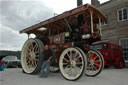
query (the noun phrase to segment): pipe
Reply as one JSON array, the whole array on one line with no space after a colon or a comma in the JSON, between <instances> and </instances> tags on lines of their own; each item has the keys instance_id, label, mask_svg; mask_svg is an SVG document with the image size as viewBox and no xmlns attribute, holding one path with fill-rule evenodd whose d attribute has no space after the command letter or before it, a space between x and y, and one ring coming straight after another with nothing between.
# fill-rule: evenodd
<instances>
[{"instance_id":1,"label":"pipe","mask_svg":"<svg viewBox=\"0 0 128 85\"><path fill-rule=\"evenodd\" d=\"M72 30L70 25L66 19L65 17L64 19L71 33Z\"/></svg>"},{"instance_id":2,"label":"pipe","mask_svg":"<svg viewBox=\"0 0 128 85\"><path fill-rule=\"evenodd\" d=\"M84 21L82 13L80 16L79 14L77 18L78 26L79 33L81 33L83 31L79 28L83 25ZM82 0L77 0L77 7L82 6L80 5L84 5L83 4Z\"/></svg>"},{"instance_id":3,"label":"pipe","mask_svg":"<svg viewBox=\"0 0 128 85\"><path fill-rule=\"evenodd\" d=\"M81 6L82 4L83 6L83 1L81 0L77 0L77 7Z\"/></svg>"},{"instance_id":4,"label":"pipe","mask_svg":"<svg viewBox=\"0 0 128 85\"><path fill-rule=\"evenodd\" d=\"M29 33L28 36L28 40L30 36L30 35Z\"/></svg>"},{"instance_id":5,"label":"pipe","mask_svg":"<svg viewBox=\"0 0 128 85\"><path fill-rule=\"evenodd\" d=\"M101 25L101 18L99 16L99 26L100 34L102 37Z\"/></svg>"},{"instance_id":6,"label":"pipe","mask_svg":"<svg viewBox=\"0 0 128 85\"><path fill-rule=\"evenodd\" d=\"M91 15L91 33L94 33L93 28L93 13L91 12L90 11Z\"/></svg>"}]
</instances>

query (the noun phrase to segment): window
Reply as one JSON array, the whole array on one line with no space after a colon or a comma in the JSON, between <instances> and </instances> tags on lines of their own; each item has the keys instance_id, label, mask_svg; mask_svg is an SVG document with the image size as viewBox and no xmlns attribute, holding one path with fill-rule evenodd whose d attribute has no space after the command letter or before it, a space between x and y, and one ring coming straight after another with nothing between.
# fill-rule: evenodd
<instances>
[{"instance_id":1,"label":"window","mask_svg":"<svg viewBox=\"0 0 128 85\"><path fill-rule=\"evenodd\" d=\"M119 9L118 12L118 21L123 21L128 20L128 8L121 8L123 9Z\"/></svg>"},{"instance_id":2,"label":"window","mask_svg":"<svg viewBox=\"0 0 128 85\"><path fill-rule=\"evenodd\" d=\"M105 25L109 24L108 23L108 20L104 21L106 22L102 22L102 26Z\"/></svg>"},{"instance_id":3,"label":"window","mask_svg":"<svg viewBox=\"0 0 128 85\"><path fill-rule=\"evenodd\" d=\"M102 49L102 44L96 44L98 45L94 45L89 48L96 50L99 49Z\"/></svg>"},{"instance_id":4,"label":"window","mask_svg":"<svg viewBox=\"0 0 128 85\"><path fill-rule=\"evenodd\" d=\"M105 20L107 21L102 22L102 26L109 24L108 23L108 19ZM105 16L107 17L106 13Z\"/></svg>"},{"instance_id":5,"label":"window","mask_svg":"<svg viewBox=\"0 0 128 85\"><path fill-rule=\"evenodd\" d=\"M120 39L120 44L122 48L123 52L123 56L126 61L128 61L128 38L122 38L124 39Z\"/></svg>"}]
</instances>

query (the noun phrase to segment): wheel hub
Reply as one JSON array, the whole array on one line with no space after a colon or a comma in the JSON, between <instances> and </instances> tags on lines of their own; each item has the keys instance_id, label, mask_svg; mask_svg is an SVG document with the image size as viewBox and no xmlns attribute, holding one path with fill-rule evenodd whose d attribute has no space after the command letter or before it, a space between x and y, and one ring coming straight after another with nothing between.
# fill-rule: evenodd
<instances>
[{"instance_id":1,"label":"wheel hub","mask_svg":"<svg viewBox=\"0 0 128 85\"><path fill-rule=\"evenodd\" d=\"M90 64L93 65L94 65L94 60L90 60Z\"/></svg>"},{"instance_id":2,"label":"wheel hub","mask_svg":"<svg viewBox=\"0 0 128 85\"><path fill-rule=\"evenodd\" d=\"M76 63L73 59L71 62L71 66L74 67L76 66Z\"/></svg>"},{"instance_id":3,"label":"wheel hub","mask_svg":"<svg viewBox=\"0 0 128 85\"><path fill-rule=\"evenodd\" d=\"M35 53L32 52L30 53L31 59L35 59L35 55L36 57Z\"/></svg>"}]
</instances>

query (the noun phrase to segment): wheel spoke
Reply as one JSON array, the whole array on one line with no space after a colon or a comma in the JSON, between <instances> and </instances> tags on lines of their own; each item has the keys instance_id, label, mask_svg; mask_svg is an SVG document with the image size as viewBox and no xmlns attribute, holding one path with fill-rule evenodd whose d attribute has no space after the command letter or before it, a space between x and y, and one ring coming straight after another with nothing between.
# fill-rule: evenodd
<instances>
[{"instance_id":1,"label":"wheel spoke","mask_svg":"<svg viewBox=\"0 0 128 85\"><path fill-rule=\"evenodd\" d=\"M76 61L80 58L82 57L78 56L79 57L75 58L75 62Z\"/></svg>"},{"instance_id":2,"label":"wheel spoke","mask_svg":"<svg viewBox=\"0 0 128 85\"><path fill-rule=\"evenodd\" d=\"M63 65L68 65L68 63L63 63Z\"/></svg>"},{"instance_id":3,"label":"wheel spoke","mask_svg":"<svg viewBox=\"0 0 128 85\"><path fill-rule=\"evenodd\" d=\"M82 62L78 62L75 64L82 64Z\"/></svg>"},{"instance_id":4,"label":"wheel spoke","mask_svg":"<svg viewBox=\"0 0 128 85\"><path fill-rule=\"evenodd\" d=\"M72 51L70 51L70 57L69 58L71 62L73 56L72 55Z\"/></svg>"},{"instance_id":5,"label":"wheel spoke","mask_svg":"<svg viewBox=\"0 0 128 85\"><path fill-rule=\"evenodd\" d=\"M73 68L71 68L71 72L70 76L73 76Z\"/></svg>"},{"instance_id":6,"label":"wheel spoke","mask_svg":"<svg viewBox=\"0 0 128 85\"><path fill-rule=\"evenodd\" d=\"M30 67L35 67L37 64L39 57L39 51L35 49L38 49L36 43L35 46L33 42L29 47L28 50L30 53L29 55L33 55L31 54L34 53L36 55L34 59L33 58L33 61L31 57L26 57L27 61L27 63L29 66ZM30 61L30 59L31 59L31 60Z\"/></svg>"},{"instance_id":7,"label":"wheel spoke","mask_svg":"<svg viewBox=\"0 0 128 85\"><path fill-rule=\"evenodd\" d=\"M63 59L67 62L68 62L70 61L65 58Z\"/></svg>"},{"instance_id":8,"label":"wheel spoke","mask_svg":"<svg viewBox=\"0 0 128 85\"><path fill-rule=\"evenodd\" d=\"M95 63L95 65L100 67L100 65Z\"/></svg>"},{"instance_id":9,"label":"wheel spoke","mask_svg":"<svg viewBox=\"0 0 128 85\"><path fill-rule=\"evenodd\" d=\"M94 55L93 54L92 52L89 54L90 58Z\"/></svg>"},{"instance_id":10,"label":"wheel spoke","mask_svg":"<svg viewBox=\"0 0 128 85\"><path fill-rule=\"evenodd\" d=\"M33 60L33 63L35 67L36 65L36 60Z\"/></svg>"},{"instance_id":11,"label":"wheel spoke","mask_svg":"<svg viewBox=\"0 0 128 85\"><path fill-rule=\"evenodd\" d=\"M93 62L97 63L95 62L100 62L100 60L97 60Z\"/></svg>"},{"instance_id":12,"label":"wheel spoke","mask_svg":"<svg viewBox=\"0 0 128 85\"><path fill-rule=\"evenodd\" d=\"M74 57L74 58L77 57L77 56L78 55L76 51Z\"/></svg>"},{"instance_id":13,"label":"wheel spoke","mask_svg":"<svg viewBox=\"0 0 128 85\"><path fill-rule=\"evenodd\" d=\"M33 45L34 44L31 44L30 46L30 50L32 53Z\"/></svg>"},{"instance_id":14,"label":"wheel spoke","mask_svg":"<svg viewBox=\"0 0 128 85\"><path fill-rule=\"evenodd\" d=\"M90 71L92 69L92 65L90 65Z\"/></svg>"},{"instance_id":15,"label":"wheel spoke","mask_svg":"<svg viewBox=\"0 0 128 85\"><path fill-rule=\"evenodd\" d=\"M91 71L93 71L93 66L91 65L90 69L91 67Z\"/></svg>"},{"instance_id":16,"label":"wheel spoke","mask_svg":"<svg viewBox=\"0 0 128 85\"><path fill-rule=\"evenodd\" d=\"M77 75L77 72L78 74L77 69L75 65L74 69L76 73Z\"/></svg>"},{"instance_id":17,"label":"wheel spoke","mask_svg":"<svg viewBox=\"0 0 128 85\"><path fill-rule=\"evenodd\" d=\"M36 49L34 48L38 48L37 47L36 43L33 47L33 51Z\"/></svg>"},{"instance_id":18,"label":"wheel spoke","mask_svg":"<svg viewBox=\"0 0 128 85\"><path fill-rule=\"evenodd\" d=\"M30 60L26 63L29 65L30 65Z\"/></svg>"},{"instance_id":19,"label":"wheel spoke","mask_svg":"<svg viewBox=\"0 0 128 85\"><path fill-rule=\"evenodd\" d=\"M33 52L38 52L38 46L36 44L33 49L35 51Z\"/></svg>"},{"instance_id":20,"label":"wheel spoke","mask_svg":"<svg viewBox=\"0 0 128 85\"><path fill-rule=\"evenodd\" d=\"M95 66L93 66L94 70L97 70Z\"/></svg>"},{"instance_id":21,"label":"wheel spoke","mask_svg":"<svg viewBox=\"0 0 128 85\"><path fill-rule=\"evenodd\" d=\"M70 73L72 69L71 65L67 73L67 74L71 75L68 73Z\"/></svg>"},{"instance_id":22,"label":"wheel spoke","mask_svg":"<svg viewBox=\"0 0 128 85\"><path fill-rule=\"evenodd\" d=\"M95 61L98 57L99 56L96 56L92 59Z\"/></svg>"},{"instance_id":23,"label":"wheel spoke","mask_svg":"<svg viewBox=\"0 0 128 85\"><path fill-rule=\"evenodd\" d=\"M91 56L89 52L88 57L89 62L91 60Z\"/></svg>"},{"instance_id":24,"label":"wheel spoke","mask_svg":"<svg viewBox=\"0 0 128 85\"><path fill-rule=\"evenodd\" d=\"M67 65L63 68L67 69L66 68L68 69L70 66L71 65Z\"/></svg>"},{"instance_id":25,"label":"wheel spoke","mask_svg":"<svg viewBox=\"0 0 128 85\"><path fill-rule=\"evenodd\" d=\"M70 56L67 52L68 57L70 57Z\"/></svg>"},{"instance_id":26,"label":"wheel spoke","mask_svg":"<svg viewBox=\"0 0 128 85\"><path fill-rule=\"evenodd\" d=\"M36 47L35 50L35 52L38 51L38 47Z\"/></svg>"},{"instance_id":27,"label":"wheel spoke","mask_svg":"<svg viewBox=\"0 0 128 85\"><path fill-rule=\"evenodd\" d=\"M70 51L70 57L72 60L72 51Z\"/></svg>"},{"instance_id":28,"label":"wheel spoke","mask_svg":"<svg viewBox=\"0 0 128 85\"><path fill-rule=\"evenodd\" d=\"M71 57L67 52L67 55L71 62Z\"/></svg>"}]
</instances>

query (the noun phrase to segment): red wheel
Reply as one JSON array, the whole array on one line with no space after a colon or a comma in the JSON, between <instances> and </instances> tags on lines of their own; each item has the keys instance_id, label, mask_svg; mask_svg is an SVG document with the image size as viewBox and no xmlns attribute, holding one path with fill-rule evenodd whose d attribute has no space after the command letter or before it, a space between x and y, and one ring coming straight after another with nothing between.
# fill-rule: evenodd
<instances>
[{"instance_id":1,"label":"red wheel","mask_svg":"<svg viewBox=\"0 0 128 85\"><path fill-rule=\"evenodd\" d=\"M87 62L86 57L81 49L80 49L76 47L70 47L66 49L62 52L62 53L59 60L59 65L60 71L63 77L68 80L73 81L74 81L80 78L84 72L85 70L84 69L86 68L86 64Z\"/></svg>"},{"instance_id":2,"label":"red wheel","mask_svg":"<svg viewBox=\"0 0 128 85\"><path fill-rule=\"evenodd\" d=\"M89 50L87 56L88 63L87 66L87 70L85 74L86 75L92 77L96 76L103 70L104 66L104 61L103 57L98 51L94 50Z\"/></svg>"},{"instance_id":3,"label":"red wheel","mask_svg":"<svg viewBox=\"0 0 128 85\"><path fill-rule=\"evenodd\" d=\"M119 58L117 65L116 63L115 67L121 69L125 67L125 63L123 59L124 58L120 59Z\"/></svg>"}]
</instances>

